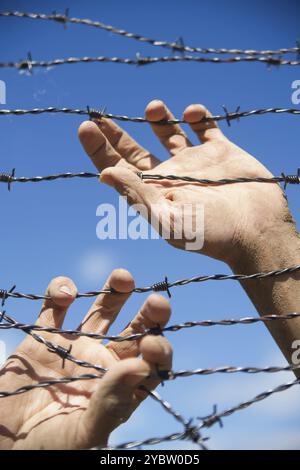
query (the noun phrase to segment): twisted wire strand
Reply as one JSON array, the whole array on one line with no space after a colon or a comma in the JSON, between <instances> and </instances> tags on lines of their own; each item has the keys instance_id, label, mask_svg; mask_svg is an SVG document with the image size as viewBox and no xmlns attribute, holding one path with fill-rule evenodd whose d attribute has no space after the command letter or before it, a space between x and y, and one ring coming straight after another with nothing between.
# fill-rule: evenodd
<instances>
[{"instance_id":1,"label":"twisted wire strand","mask_svg":"<svg viewBox=\"0 0 300 470\"><path fill-rule=\"evenodd\" d=\"M52 332L53 334L53 329L57 334L58 330L61 334L68 335L67 331L49 327L40 327L37 325L23 325L17 322L10 316L3 312L1 313L1 319L5 319L11 327L20 329L31 336L36 341L46 346L49 352L55 353L64 360L68 360L82 367L92 368L104 374L109 370L98 365L77 358L70 354L70 349L68 350L56 344L33 332L34 330ZM166 371L156 371L156 375L164 380L173 380L179 377L187 377L195 375L209 375L219 373L247 373L251 374L256 373L272 373L297 370L300 366L293 364L289 364L285 366L247 367L226 366L211 368L199 368L194 370ZM171 406L167 401L162 405L175 416L177 416ZM153 393L144 387L144 388L154 399L159 400L159 395L153 392ZM89 337L91 334L95 339L95 336L103 336L90 333L77 335ZM177 419L183 423L181 415L178 414ZM142 336L131 335L135 340ZM186 420L184 423L187 424Z\"/></svg>"},{"instance_id":2,"label":"twisted wire strand","mask_svg":"<svg viewBox=\"0 0 300 470\"><path fill-rule=\"evenodd\" d=\"M300 46L288 48L282 48L275 50L258 50L248 49L244 50L240 49L212 48L194 47L186 45L181 41L171 42L154 39L149 38L136 33L129 32L101 22L88 19L69 17L68 13L62 14L53 13L53 14L34 13L14 11L7 11L3 12L0 12L0 17L15 17L42 20L54 21L65 25L68 23L79 24L97 28L128 38L160 47L171 49L174 51L187 52L227 54L263 55L274 55L290 53L300 53Z\"/></svg>"},{"instance_id":3,"label":"twisted wire strand","mask_svg":"<svg viewBox=\"0 0 300 470\"><path fill-rule=\"evenodd\" d=\"M141 441L133 441L114 447L116 449L139 447L143 445L149 445L170 440L186 439L189 438L203 447L203 439L198 431L206 427L210 427L224 417L231 415L236 412L247 408L253 404L263 400L276 393L282 392L290 388L295 385L300 383L300 379L279 386L275 388L262 393L247 401L241 403L218 414L214 414L204 419L200 425L196 426L191 426L191 421L186 421L178 412L174 411L170 404L166 401L156 392L150 391L145 387L141 387L170 414L179 422L185 426L185 432L177 433L161 438L152 438ZM63 377L57 379L53 379L23 386L13 391L0 391L0 398L5 398L22 394L38 388L44 388L55 385L72 383L81 380L93 380L103 378L96 374L83 374L75 376ZM273 372L280 372L288 368L277 368L273 367ZM266 371L266 367L263 371Z\"/></svg>"},{"instance_id":4,"label":"twisted wire strand","mask_svg":"<svg viewBox=\"0 0 300 470\"><path fill-rule=\"evenodd\" d=\"M203 63L212 63L216 64L225 63L229 64L231 63L252 62L264 63L270 66L296 66L300 65L300 61L296 60L284 60L280 58L270 57L260 57L252 56L238 57L240 56L226 58L212 57L180 56L145 57L129 58L99 56L86 56L82 57L72 57L38 61L29 59L16 62L0 62L0 68L15 68L21 71L27 70L31 72L33 67L50 67L69 64L90 63L113 63L125 65L130 65L141 66L162 63L190 62Z\"/></svg>"},{"instance_id":5,"label":"twisted wire strand","mask_svg":"<svg viewBox=\"0 0 300 470\"><path fill-rule=\"evenodd\" d=\"M300 264L295 266L286 268L278 270L275 270L267 272L256 273L248 275L249 274L236 274L230 275L218 274L205 276L201 276L180 280L168 284L169 288L177 286L181 286L186 285L192 283L205 282L211 280L219 281L228 280L235 280L239 281L246 280L254 280L280 276L293 273L300 270Z\"/></svg>"},{"instance_id":6,"label":"twisted wire strand","mask_svg":"<svg viewBox=\"0 0 300 470\"><path fill-rule=\"evenodd\" d=\"M185 430L181 433L182 435L182 439L190 440L199 446L203 450L207 450L205 442L208 438L203 438L201 434L199 429L195 426L193 424L192 420L187 420L178 412L174 410L169 402L168 402L159 395L157 391L152 391L143 386L138 387L143 390L144 389L152 399L160 404L160 406L178 422L183 426Z\"/></svg>"},{"instance_id":7,"label":"twisted wire strand","mask_svg":"<svg viewBox=\"0 0 300 470\"><path fill-rule=\"evenodd\" d=\"M55 386L64 384L68 384L83 380L91 380L100 379L103 377L96 374L81 374L83 375L61 377L56 379L51 379L39 382L34 384L30 384L20 387L13 391L0 391L0 398L6 398L23 394L39 388L46 388L51 386ZM149 396L153 398L157 402L170 414L178 421L186 427L186 431L176 434L182 439L187 438L190 432L189 426L184 418L177 412L173 410L171 406L166 400L162 399L158 393L149 390L145 387L143 387L143 390L148 392ZM169 439L156 440L160 438L154 438L157 442L162 442ZM199 440L199 445L201 442L201 437L198 432ZM130 447L136 447L135 445ZM150 439L149 442L150 445Z\"/></svg>"},{"instance_id":8,"label":"twisted wire strand","mask_svg":"<svg viewBox=\"0 0 300 470\"><path fill-rule=\"evenodd\" d=\"M51 379L35 383L36 384L29 384L21 387L13 391L0 391L0 398L5 398L22 394L38 388L46 388L50 386L71 383L82 380L88 380L99 379L103 377L96 374L81 374L83 375L62 377L55 379Z\"/></svg>"},{"instance_id":9,"label":"twisted wire strand","mask_svg":"<svg viewBox=\"0 0 300 470\"><path fill-rule=\"evenodd\" d=\"M181 181L201 184L202 185L221 185L241 183L279 183L283 182L285 185L290 184L300 184L300 168L297 175L285 175L283 172L281 176L267 177L246 177L226 178L214 180L203 178L197 178L188 176L172 175L147 174L140 172L136 174L144 181L150 180L157 181L162 181L166 180L175 181ZM99 178L102 173L80 172L75 173L69 172L44 176L24 177L16 177L14 174L0 173L0 182L11 184L16 182L21 183L26 183L30 182L35 183L45 181L54 181L60 179L75 179L73 178L90 179Z\"/></svg>"},{"instance_id":10,"label":"twisted wire strand","mask_svg":"<svg viewBox=\"0 0 300 470\"><path fill-rule=\"evenodd\" d=\"M47 347L48 351L56 354L63 359L63 361L67 360L81 367L92 368L102 373L106 373L108 369L104 368L98 364L94 364L84 360L79 359L74 356L70 354L70 350L67 350L61 346L54 343L48 340L37 334L32 332L32 330L28 328L21 328L24 332L30 335L33 339ZM15 321L6 315L5 316L8 321Z\"/></svg>"},{"instance_id":11,"label":"twisted wire strand","mask_svg":"<svg viewBox=\"0 0 300 470\"><path fill-rule=\"evenodd\" d=\"M283 392L299 384L300 384L300 379L280 385L274 388L261 393L253 398L247 401L241 403L220 413L215 413L203 419L199 418L202 422L194 427L195 430L201 430L205 428L209 428L217 423L221 423L221 419L231 415L267 398L272 395L278 393ZM186 432L181 433L174 433L161 437L157 437L127 442L121 444L113 447L109 447L110 450L127 449L135 448L147 445L153 445L164 442L180 440L186 439Z\"/></svg>"},{"instance_id":12,"label":"twisted wire strand","mask_svg":"<svg viewBox=\"0 0 300 470\"><path fill-rule=\"evenodd\" d=\"M95 448L98 450L123 450L127 449L140 448L143 446L154 445L166 442L169 442L186 439L186 432L178 432L174 433L160 437L155 437L149 438L142 440L137 440L123 443L117 446L99 447Z\"/></svg>"},{"instance_id":13,"label":"twisted wire strand","mask_svg":"<svg viewBox=\"0 0 300 470\"><path fill-rule=\"evenodd\" d=\"M267 398L271 395L286 390L299 383L299 379L294 381L284 384L255 396L253 399L241 403L218 414L214 414L202 420L201 424L197 426L192 424L192 420L188 421L183 418L181 414L175 411L169 403L160 396L157 392L153 392L142 386L141 388L147 392L156 401L181 424L185 426L185 431L160 438L152 438L141 441L134 441L116 446L116 449L137 447L176 439L188 439L198 444L201 448L205 449L204 441L207 439L201 437L200 430L205 427L210 427L224 417L246 408L257 402ZM102 378L103 374L100 376L96 374L83 374L80 375L47 380L36 383L23 386L13 391L0 391L0 398L5 398L22 394L37 388L45 388L54 385L71 383L80 380L89 380ZM265 372L281 372L295 369L297 366L288 365L284 367L250 368L244 368L228 367L209 369L200 369L193 371L187 371L171 372L169 378L183 377L188 375L203 374L222 372L246 372L250 373ZM89 364L70 356L69 352L62 348L33 333L26 327L25 332L32 335L35 340L44 344L51 351L66 359L72 360L72 362L79 361L79 365L86 367L85 364ZM13 322L15 321L3 312L3 315L7 321ZM95 369L100 366L92 365ZM101 373L106 371L101 368ZM61 354L63 349L63 355Z\"/></svg>"},{"instance_id":14,"label":"twisted wire strand","mask_svg":"<svg viewBox=\"0 0 300 470\"><path fill-rule=\"evenodd\" d=\"M170 371L168 380L175 380L173 379L188 377L197 375L202 376L217 374L221 373L222 374L242 373L247 374L267 373L290 372L299 369L300 365L289 364L286 366L274 366L258 367L250 366L246 367L238 366L224 366L212 368L200 368L192 370L188 370Z\"/></svg>"},{"instance_id":15,"label":"twisted wire strand","mask_svg":"<svg viewBox=\"0 0 300 470\"><path fill-rule=\"evenodd\" d=\"M102 373L101 376L94 374L85 374L78 376L64 377L58 381L58 379L45 381L34 384L30 389L30 385L19 388L12 394L18 395L36 388L42 387L42 388L60 383L70 383L79 380L101 379L108 370L100 366L77 358L71 355L70 352L71 348L68 350L60 346L55 344L36 334L31 329L27 328L23 328L23 331L31 336L36 341L46 346L49 351L56 354L64 360L62 361L68 360L82 367L92 368ZM149 389L144 385L137 387L142 390L155 401L169 414L174 417L176 421L183 425L187 429L189 426L189 422L178 412L174 410L170 403L161 397L157 391L153 391ZM15 320L4 313L1 315L12 324L14 324ZM7 392L0 392L0 398L11 396L13 395ZM201 437L199 432L197 432L197 442L201 443ZM161 377L158 370L156 376Z\"/></svg>"},{"instance_id":16,"label":"twisted wire strand","mask_svg":"<svg viewBox=\"0 0 300 470\"><path fill-rule=\"evenodd\" d=\"M160 395L156 390L148 390L146 387L142 386L140 388L145 390L152 399L160 404L168 414L172 415L178 422L184 426L188 426L188 421L178 412L173 409L170 403L163 399Z\"/></svg>"},{"instance_id":17,"label":"twisted wire strand","mask_svg":"<svg viewBox=\"0 0 300 470\"><path fill-rule=\"evenodd\" d=\"M87 380L102 379L104 376L93 373L79 375L60 377L60 378L41 381L33 384L29 384L12 391L0 391L0 398L4 398L14 396L25 393L38 388L45 388L53 385L70 383L81 380ZM252 399L242 403L219 414L220 419L221 417L228 416L234 412L245 408L275 393L286 390L292 386L300 383L299 379L296 380L288 383L262 393ZM253 371L247 373L253 373L268 372L266 373L290 371L299 368L299 364L298 366L291 366L279 367L275 366L263 368L251 368ZM227 368L200 369L203 371L209 371L209 373L218 373L223 371ZM233 372L247 372L246 368L230 366ZM160 397L157 393L152 392L148 394L157 401L161 402ZM173 414L171 405L164 401L163 407L168 409L169 413ZM176 419L186 424L188 422L182 418L179 413L175 412L176 416ZM179 377L182 376L182 371L177 372L173 373ZM143 386L142 389L149 392L147 388ZM274 369L272 371L267 369ZM287 367L293 367L290 369Z\"/></svg>"},{"instance_id":18,"label":"twisted wire strand","mask_svg":"<svg viewBox=\"0 0 300 470\"><path fill-rule=\"evenodd\" d=\"M209 281L219 281L232 280L236 281L253 280L263 279L282 276L288 274L292 274L300 270L300 265L296 265L294 266L266 272L262 272L251 274L223 274L205 275L184 279L178 280L174 282L169 282L165 281L151 285L153 286L135 288L127 293L145 293L153 291L155 292L164 291L169 291L170 288L187 285L191 283L197 283ZM34 300L39 300L50 299L49 295L26 294L18 292L8 292L4 289L0 289L0 298L4 299L11 298ZM100 294L109 294L116 295L120 293L112 289L104 289L96 291L92 291L84 293L78 293L76 298L86 298L98 296Z\"/></svg>"},{"instance_id":19,"label":"twisted wire strand","mask_svg":"<svg viewBox=\"0 0 300 470\"><path fill-rule=\"evenodd\" d=\"M99 119L104 118L118 120L123 122L146 123L150 123L152 122L142 117L131 117L124 115L116 115L93 109L78 109L66 108L48 107L46 108L20 109L0 109L0 115L14 115L18 116L25 115L36 115L48 113L58 114L58 113L88 116L93 119ZM233 120L238 120L241 118L257 115L272 114L282 114L284 113L296 115L300 115L300 109L294 108L285 108L274 107L270 108L265 108L248 111L227 112L223 115L219 115L204 117L200 122L217 121L222 121L224 120L228 123ZM177 124L189 124L188 122L182 119L172 119L157 121L154 123L158 125Z\"/></svg>"},{"instance_id":20,"label":"twisted wire strand","mask_svg":"<svg viewBox=\"0 0 300 470\"><path fill-rule=\"evenodd\" d=\"M204 442L210 438L205 437L203 438L199 432L199 429L193 423L191 419L185 427L185 431L181 432L174 433L160 437L156 437L148 438L143 440L139 440L127 442L116 446L102 447L98 447L94 449L101 450L125 450L136 448L140 448L146 445L154 445L166 442L169 442L181 440L189 440L196 444L203 450L208 450Z\"/></svg>"},{"instance_id":21,"label":"twisted wire strand","mask_svg":"<svg viewBox=\"0 0 300 470\"><path fill-rule=\"evenodd\" d=\"M177 412L156 392L152 392L143 387L153 399L161 404L165 410L184 426L185 430L181 433L176 433L160 438L152 438L142 441L134 441L115 447L117 450L179 439L189 439L197 443L204 448L203 439L199 433L200 429L211 426L223 418L248 407L257 402L265 399L275 393L284 391L299 383L298 379L262 393L252 399L219 413L215 413L203 420L201 424L197 426L186 420ZM176 56L172 57L163 57L128 59L104 57L91 57L60 59L52 61L34 61L30 60L17 63L2 63L0 66L16 67L20 69L30 69L36 66L48 66L82 62L115 62L136 65L143 65L161 62L191 61L216 63L225 62L231 63L244 61L249 62L257 61L273 65L300 65L300 61L284 60L280 58L260 57L236 57L223 59L186 56ZM48 19L63 23L71 22L99 27L106 30L158 46L170 47L174 50L196 52L237 53L269 55L277 53L299 52L300 48L283 49L276 51L244 51L220 49L210 49L190 48L178 43L161 42L145 38L98 22L69 18L65 15L38 15L16 12L4 12L0 16L19 16L38 19ZM14 323L2 324L1 328L7 326L21 329L32 336L37 341L43 344L52 352L83 367L91 367L101 372L101 375L93 374L87 374L50 380L24 386L12 392L0 392L0 398L24 393L33 389L83 380L100 379L107 370L97 365L76 358L68 351L36 334L31 331L30 325L23 325L11 319ZM224 275L202 276L189 279L184 279L170 284L166 281L149 287L134 289L137 292L157 291L158 284L163 290L192 282L202 282L208 280L222 280L231 279L236 280L255 279L295 272L300 266L264 273L256 273L252 275ZM205 375L217 373L228 373L239 372L252 373L265 372L269 373L295 370L300 366L289 365L284 367L271 366L262 368L250 367L235 367L231 366L192 370L170 371L165 380L194 375ZM142 118L129 118L125 116L106 115L101 112L94 111L94 116L88 111L84 113L79 110L50 108L39 110L4 110L1 114L38 114L42 112L68 112L72 114L85 114L98 118L105 117L134 122L147 122ZM184 324L171 326L169 331L178 331L178 329L199 325L205 326L255 323L257 321L272 321L279 316L270 316L266 318L248 318L237 320L225 320L217 322L188 322ZM217 116L209 119L228 121L256 114L287 112L293 114L300 114L298 110L279 108L269 108L241 113L230 113L226 112L225 116ZM48 177L20 178L15 178L10 175L11 181L6 181L4 176L0 174L0 181L9 182L33 182L63 178L83 177L92 178L100 175L83 173L77 174L48 175ZM232 182L250 182L256 179L238 178L234 180L221 180L217 181L205 180L192 181L207 184L228 184ZM10 297L40 299L48 297L0 291L3 299ZM270 182L299 183L299 172L296 180L292 178L289 182L285 176L264 179L260 178L255 182ZM191 181L190 177L176 177L172 175L152 175L153 179L180 179L184 181ZM114 292L106 290L102 291L79 294L80 297L90 297L102 292ZM291 319L300 314L287 314L286 318ZM161 122L165 124L184 121L174 120ZM2 313L1 320L4 318L9 322L11 318ZM66 334L65 330L59 332ZM280 321L285 318L280 316Z\"/></svg>"},{"instance_id":22,"label":"twisted wire strand","mask_svg":"<svg viewBox=\"0 0 300 470\"><path fill-rule=\"evenodd\" d=\"M105 340L117 342L132 341L138 340L148 335L159 335L168 332L176 332L185 329L196 327L228 326L239 325L247 325L259 323L266 323L276 321L283 321L295 319L300 317L300 313L289 313L285 315L267 315L263 317L246 317L238 319L209 320L195 321L190 321L164 327L165 328L156 327L147 329L142 333L138 333L124 336L114 335L106 335L90 332L84 332L79 330L61 329L53 327L45 327L33 324L25 324L17 321L8 316L5 312L0 312L0 318L7 321L7 323L0 323L0 330L17 329L25 332L29 331L48 332L54 334L75 336L76 337L85 337L98 340Z\"/></svg>"},{"instance_id":23,"label":"twisted wire strand","mask_svg":"<svg viewBox=\"0 0 300 470\"><path fill-rule=\"evenodd\" d=\"M165 380L173 380L177 378L188 377L196 375L210 375L220 373L246 373L250 374L261 373L266 373L289 372L298 369L300 365L289 364L285 366L247 367L226 366L211 368L199 368L194 370L166 371L156 371L156 376ZM82 367L93 368L101 373L105 373L109 370L101 366L77 358L70 354L70 351L32 332L37 329L34 326L18 324L14 319L3 312L2 314L2 318L8 321L11 327L20 329L31 336L38 342L46 346L49 351L55 353L64 359L62 360L68 360ZM174 411L168 402L161 403L166 410L172 414L178 420L183 423L181 415ZM149 391L145 386L141 388L145 390L156 400L160 400L159 395L154 392ZM46 327L41 331L47 331L58 330L54 328ZM65 336L67 334L67 330L61 330ZM135 340L138 338L135 334L130 336L135 336ZM185 420L183 424L188 424ZM40 332L42 327L38 328ZM83 336L88 336L88 334L84 334ZM93 337L96 336L92 333Z\"/></svg>"},{"instance_id":24,"label":"twisted wire strand","mask_svg":"<svg viewBox=\"0 0 300 470\"><path fill-rule=\"evenodd\" d=\"M63 359L63 361L67 360L76 364L81 367L92 368L102 373L101 376L94 374L87 374L71 377L64 377L62 382L57 379L45 381L34 384L34 388L45 387L61 383L68 383L83 379L85 380L102 378L104 374L108 371L108 369L93 363L79 359L72 355L70 353L71 348L68 350L34 333L32 328L28 325L21 328L24 332L28 334L36 341L46 346L49 352L53 352ZM150 397L161 405L167 413L173 416L177 421L186 426L188 422L182 417L180 413L174 410L169 402L162 398L156 391L152 391L143 385L143 386L138 387L147 393ZM6 319L14 328L16 323L14 319L3 312L1 318ZM14 396L32 390L29 385L15 391ZM8 392L0 392L0 398L12 396L12 394L8 395ZM159 378L159 373L156 374Z\"/></svg>"},{"instance_id":25,"label":"twisted wire strand","mask_svg":"<svg viewBox=\"0 0 300 470\"><path fill-rule=\"evenodd\" d=\"M300 384L300 379L296 379L296 380L288 382L284 384L278 386L272 389L270 389L257 395L253 398L249 400L242 402L237 405L227 409L219 413L214 413L210 416L203 420L202 419L202 424L198 425L198 429L201 429L210 427L221 420L223 418L231 415L238 411L244 410L250 406L263 400L273 395L278 393L283 392L295 386L296 385Z\"/></svg>"}]
</instances>

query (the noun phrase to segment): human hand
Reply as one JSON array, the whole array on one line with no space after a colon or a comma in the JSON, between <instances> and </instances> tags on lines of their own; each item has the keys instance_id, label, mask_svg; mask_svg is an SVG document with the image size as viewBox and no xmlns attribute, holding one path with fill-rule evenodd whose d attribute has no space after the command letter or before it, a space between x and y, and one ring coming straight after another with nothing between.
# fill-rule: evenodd
<instances>
[{"instance_id":1,"label":"human hand","mask_svg":"<svg viewBox=\"0 0 300 470\"><path fill-rule=\"evenodd\" d=\"M163 102L155 100L149 103L146 109L146 115L155 134L170 153L171 158L162 162L148 152L111 120L105 119L84 122L79 129L79 136L84 148L101 174L101 181L112 186L121 194L125 196L130 204L142 204L146 207L148 216L159 207L162 218L161 230L172 214L174 228L176 219L182 218L182 208L186 203L191 205L204 204L204 244L200 252L234 265L240 257L252 257L256 246L263 237L265 244L269 234L276 236L277 232L294 230L294 223L283 192L277 183L242 183L214 186L208 186L180 181L165 181L141 180L136 173L141 170L145 175L153 173L164 175L170 174L215 180L225 178L248 177L271 177L272 175L259 161L227 139L214 121L201 122L202 118L211 115L202 105L189 105L183 115L203 145L193 146L179 125L159 125L154 122L174 118ZM183 234L179 240L171 231L168 243L185 250L191 234ZM190 221L188 226L192 226L195 221Z\"/></svg>"},{"instance_id":2,"label":"human hand","mask_svg":"<svg viewBox=\"0 0 300 470\"><path fill-rule=\"evenodd\" d=\"M96 446L106 446L109 435L116 427L125 422L146 397L147 393L138 387L143 385L152 390L160 383L156 370L170 370L172 361L172 349L167 340L160 336L147 336L138 341L110 342L105 345L94 339L39 331L40 336L67 349L72 346L72 356L109 369L101 379L81 380L73 383L61 384L45 388L37 388L23 394L0 399L1 418L0 435L0 449L84 449ZM52 352L28 335L18 348L8 359L0 372L0 390L15 390L20 387L45 380L88 373L100 373L91 368L84 368L66 360L64 365L62 358ZM117 295L109 294L100 294L80 324L79 329L85 332L92 332L105 335L128 298L134 286L133 278L129 272L120 269L113 271L104 288L112 288L119 292ZM51 281L46 293L52 298L45 301L37 321L38 326L61 328L68 308L75 298L77 291L73 282L69 278L59 277ZM128 335L141 332L146 328L166 325L170 315L170 306L165 298L156 294L149 296L138 313L120 335Z\"/></svg>"}]
</instances>

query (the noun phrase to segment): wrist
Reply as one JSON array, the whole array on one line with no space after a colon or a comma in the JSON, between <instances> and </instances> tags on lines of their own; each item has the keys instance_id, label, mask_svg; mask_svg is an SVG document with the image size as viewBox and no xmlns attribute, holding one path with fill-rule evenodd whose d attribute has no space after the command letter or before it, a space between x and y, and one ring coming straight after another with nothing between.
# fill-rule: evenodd
<instances>
[{"instance_id":1,"label":"wrist","mask_svg":"<svg viewBox=\"0 0 300 470\"><path fill-rule=\"evenodd\" d=\"M240 245L229 260L228 263L233 272L251 274L257 272L276 270L295 265L300 263L300 237L293 220L291 216L288 220L266 227L262 230L256 230L249 236L245 242Z\"/></svg>"},{"instance_id":2,"label":"wrist","mask_svg":"<svg viewBox=\"0 0 300 470\"><path fill-rule=\"evenodd\" d=\"M230 267L235 274L250 274L279 270L298 265L300 265L300 238L298 233L294 224L281 225L276 229L270 230L263 235L257 237L254 243L241 253L240 257L232 260ZM279 277L273 276L257 279L252 279L241 281L241 284L257 309L262 315L267 314L281 314L299 311L300 299L299 283L300 279L300 270L292 273L287 273L283 274Z\"/></svg>"},{"instance_id":3,"label":"wrist","mask_svg":"<svg viewBox=\"0 0 300 470\"><path fill-rule=\"evenodd\" d=\"M282 224L278 230L271 230L263 236L257 237L256 242L249 249L242 253L239 259L234 259L230 267L237 274L252 274L260 272L265 272L283 269L300 264L300 238L298 233L294 224ZM300 271L283 274L278 277L273 276L254 280L254 279L241 281L241 284L257 310L262 316L267 315L284 315L288 313L296 312L300 312L300 293L299 289ZM300 322L298 318L291 321L268 323L267 326L276 342L285 356L288 363L292 363L292 359L293 350L292 346L294 341L299 339L300 335ZM299 371L295 374L300 378Z\"/></svg>"}]
</instances>

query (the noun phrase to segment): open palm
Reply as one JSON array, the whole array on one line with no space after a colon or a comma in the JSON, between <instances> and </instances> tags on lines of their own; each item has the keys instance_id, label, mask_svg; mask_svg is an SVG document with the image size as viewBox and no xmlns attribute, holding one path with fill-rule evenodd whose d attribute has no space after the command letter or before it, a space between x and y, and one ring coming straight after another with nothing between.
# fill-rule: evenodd
<instances>
[{"instance_id":1,"label":"open palm","mask_svg":"<svg viewBox=\"0 0 300 470\"><path fill-rule=\"evenodd\" d=\"M77 358L110 370L104 374L92 368L82 367L51 352L29 335L7 361L0 373L0 390L16 390L22 386L67 376L76 376L88 373L98 374L102 378L55 385L47 388L37 388L26 393L1 399L1 404L0 449L83 449L95 446L106 446L110 432L129 418L132 413L148 394L138 387L144 384L149 389L155 388L159 383L156 368L170 369L172 352L169 344L164 337L146 337L139 341L109 342L106 346L91 338L53 334L46 332L38 332L43 338L68 350ZM97 299L79 326L80 331L105 334L125 303L134 285L133 277L125 270L115 270L105 284L105 288L112 288L125 293L116 295L101 294ZM68 307L76 295L76 287L69 278L58 277L50 283L48 290L51 300L46 300L36 325L61 328ZM149 296L137 315L120 335L125 335L141 332L146 328L165 325L170 315L170 307L165 298L156 294ZM141 352L142 359L138 358Z\"/></svg>"},{"instance_id":2,"label":"open palm","mask_svg":"<svg viewBox=\"0 0 300 470\"><path fill-rule=\"evenodd\" d=\"M101 180L117 189L119 193L127 197L129 204L142 204L148 209L148 214L160 208L161 213L166 215L165 220L175 220L183 215L182 206L189 204L193 206L202 205L204 209L204 244L200 251L205 254L228 262L266 231L276 226L277 222L290 217L283 191L277 184L263 183L248 183L213 186L208 186L180 181L164 181L142 180L136 173L140 171L150 174L189 176L214 180L225 178L248 177L271 177L272 175L258 160L228 140L213 121L202 121L211 114L201 105L191 105L184 111L184 117L203 144L194 146L179 125L162 125L154 123L163 119L172 119L173 115L161 101L153 101L146 107L146 118L150 121L153 131L170 153L171 158L162 162L148 152L111 120L104 119L83 123L79 129L79 137L86 151L98 169L102 171ZM172 234L167 240L178 248L186 249L186 243L191 240L184 235L178 238ZM161 233L164 223L164 217L160 225ZM191 218L196 217L192 211Z\"/></svg>"}]
</instances>

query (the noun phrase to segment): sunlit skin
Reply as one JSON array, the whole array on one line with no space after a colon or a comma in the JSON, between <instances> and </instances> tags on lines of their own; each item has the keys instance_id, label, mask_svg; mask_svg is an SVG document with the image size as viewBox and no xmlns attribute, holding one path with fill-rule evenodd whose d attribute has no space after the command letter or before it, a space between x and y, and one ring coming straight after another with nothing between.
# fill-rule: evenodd
<instances>
[{"instance_id":1,"label":"sunlit skin","mask_svg":"<svg viewBox=\"0 0 300 470\"><path fill-rule=\"evenodd\" d=\"M162 161L142 147L129 135L112 121L105 119L84 122L79 129L79 138L85 150L101 174L101 181L112 186L122 195L126 196L130 204L144 204L149 214L153 203L164 214L174 213L174 217L181 217L182 211L175 210L185 204L195 205L201 203L204 207L204 245L200 253L224 261L236 273L252 273L280 269L300 263L300 240L283 191L277 183L245 183L216 186L210 186L174 181L161 181L141 180L136 172L181 175L216 180L223 178L250 177L269 177L274 176L257 159L227 139L214 121L202 121L212 114L201 104L190 105L183 111L183 117L201 143L194 146L179 125L157 125L157 120L172 119L173 115L161 100L153 100L146 107L145 116L150 122L154 134L169 153L169 158ZM299 273L257 281L243 281L242 285L260 314L277 314L299 311L300 305ZM268 323L268 327L289 362L293 353L292 342L300 337L300 320L289 322ZM171 237L167 241L178 248L185 249L187 240L183 237L179 240ZM203 272L199 261L199 272Z\"/></svg>"},{"instance_id":2,"label":"sunlit skin","mask_svg":"<svg viewBox=\"0 0 300 470\"><path fill-rule=\"evenodd\" d=\"M247 177L271 177L272 175L259 161L228 140L213 121L201 122L202 118L211 114L201 105L191 105L184 111L183 116L202 144L193 146L180 125L156 125L155 121L175 118L161 101L152 101L146 108L145 117L152 122L151 126L155 134L170 154L170 158L161 161L146 150L111 120L105 119L83 123L79 130L79 137L85 149L99 171L102 171L101 181L111 185L128 198L129 203L143 203L149 210L152 205L160 205L166 213L188 203L195 205L200 202L205 206L205 222L204 245L202 253L227 262L232 261L249 248L249 244L256 242L257 237L276 226L281 220L291 218L283 192L277 184L245 183L220 186L206 186L178 181L141 181L136 174L140 170L146 175L148 173L181 175L216 180L224 178ZM168 240L177 247L185 249L186 240L183 236L180 240Z\"/></svg>"},{"instance_id":3,"label":"sunlit skin","mask_svg":"<svg viewBox=\"0 0 300 470\"><path fill-rule=\"evenodd\" d=\"M162 101L154 100L146 107L146 115L155 134L170 153L170 158L162 162L143 148L114 122L106 119L83 123L79 129L79 136L84 148L101 174L101 181L113 187L132 204L144 204L149 211L154 203L164 213L181 214L176 209L184 204L203 204L205 215L204 246L199 252L227 263L234 272L250 273L280 269L300 263L300 241L285 195L279 185L267 183L245 183L213 187L181 182L141 180L136 172L181 175L212 179L244 177L268 177L273 176L259 161L228 140L213 121L204 122L203 118L210 115L203 105L190 105L182 114L200 140L200 145L193 146L179 125L157 125L156 121L174 118ZM0 400L1 414L0 449L80 449L107 445L110 433L128 418L146 396L138 387L144 384L151 390L158 385L157 368L164 370L171 368L172 356L171 346L165 338L148 336L139 341L102 344L92 339L71 337L40 333L46 338L68 349L72 344L72 355L110 370L100 379L34 390L25 394ZM0 372L0 390L15 390L23 385L61 376L78 375L96 370L80 367L53 354L28 335ZM300 303L299 273L274 278L241 282L260 314L282 314L299 311ZM132 277L126 270L115 270L105 285L119 291L117 295L101 294L78 327L83 330L105 334L125 303L135 285ZM68 307L76 297L76 287L70 279L61 277L50 282L47 292L52 299L46 301L37 321L39 325L61 327ZM156 294L149 297L137 315L121 334L141 332L148 327L167 324L171 309L165 298ZM289 363L294 351L291 346L294 340L300 338L300 320L273 322L267 325ZM181 249L186 249L186 239L175 240L170 237L168 242Z\"/></svg>"},{"instance_id":4,"label":"sunlit skin","mask_svg":"<svg viewBox=\"0 0 300 470\"><path fill-rule=\"evenodd\" d=\"M120 343L110 342L105 345L96 340L85 337L64 336L40 331L39 335L67 349L72 345L72 355L110 370L101 379L84 381L36 389L21 395L0 399L1 420L0 431L0 449L84 449L96 446L106 446L111 432L118 426L126 421L148 394L138 387L143 384L149 389L154 389L159 383L156 369L171 370L172 350L167 340L159 336L148 336L139 341L128 341ZM84 368L66 360L64 364L62 359L28 335L7 361L0 373L0 390L15 390L21 386L64 376L73 376L89 373L99 373L94 369ZM61 327L68 308L75 298L77 290L73 282L66 277L59 277L50 282L47 292L52 298L45 302L37 321L37 325ZM129 293L115 295L105 294L100 295L87 313L79 327L83 331L106 334L128 298ZM142 331L146 328L166 325L170 315L170 306L165 298L157 294L152 294L147 299L136 316L121 334L126 335ZM121 292L128 292L135 286L130 272L119 269L113 272L105 285Z\"/></svg>"}]
</instances>

